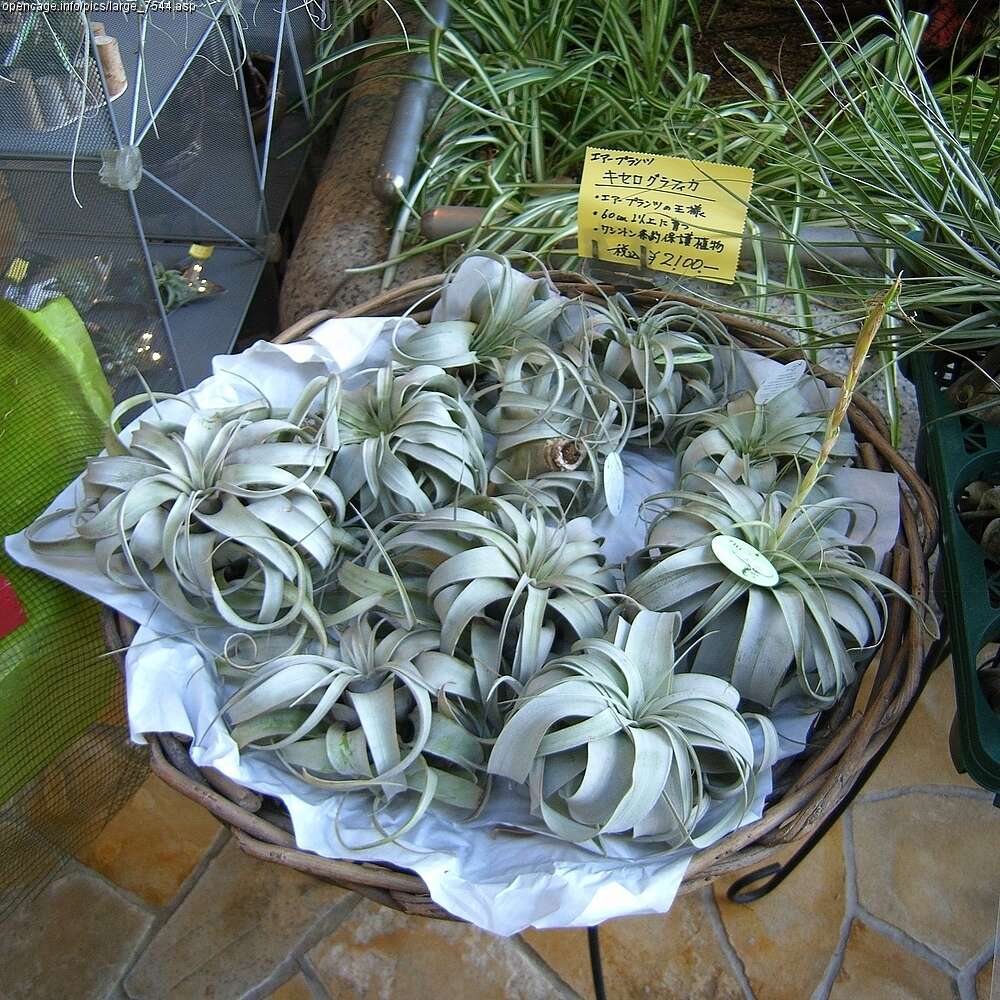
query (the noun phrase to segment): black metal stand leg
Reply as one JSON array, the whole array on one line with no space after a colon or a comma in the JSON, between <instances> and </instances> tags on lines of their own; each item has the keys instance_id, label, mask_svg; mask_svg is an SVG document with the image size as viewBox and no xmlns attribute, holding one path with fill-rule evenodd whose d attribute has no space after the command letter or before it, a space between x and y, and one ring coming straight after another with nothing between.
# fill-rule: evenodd
<instances>
[{"instance_id":1,"label":"black metal stand leg","mask_svg":"<svg viewBox=\"0 0 1000 1000\"><path fill-rule=\"evenodd\" d=\"M588 947L594 988L595 1000L606 1000L606 994L604 982L599 935L599 930L597 926L587 928Z\"/></svg>"},{"instance_id":2,"label":"black metal stand leg","mask_svg":"<svg viewBox=\"0 0 1000 1000\"><path fill-rule=\"evenodd\" d=\"M765 896L778 887L813 850L862 789L896 739L933 673L946 657L948 652L948 639L944 635L929 651L924 661L924 666L918 688L913 698L898 720L889 738L859 773L851 789L800 848L784 864L773 863L755 870L734 881L727 891L727 898L734 903L744 904L751 903Z\"/></svg>"}]
</instances>

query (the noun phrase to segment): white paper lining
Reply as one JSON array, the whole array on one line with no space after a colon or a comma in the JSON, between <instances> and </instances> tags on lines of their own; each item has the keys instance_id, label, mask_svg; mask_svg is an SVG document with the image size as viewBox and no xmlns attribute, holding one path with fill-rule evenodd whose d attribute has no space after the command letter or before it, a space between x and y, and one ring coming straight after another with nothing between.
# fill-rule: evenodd
<instances>
[{"instance_id":1,"label":"white paper lining","mask_svg":"<svg viewBox=\"0 0 1000 1000\"><path fill-rule=\"evenodd\" d=\"M136 741L146 732L171 732L192 737L191 756L198 766L212 766L243 785L281 799L289 809L299 847L329 857L387 862L414 870L425 880L433 900L451 912L494 933L510 935L530 926L542 928L592 925L617 916L664 912L670 908L693 852L655 852L626 840L611 838L605 855L543 835L511 831L500 825L537 827L521 790L501 787L475 822L437 806L402 840L369 849L353 847L378 839L365 797L330 795L299 780L261 753L240 754L218 717L222 688L198 647L177 637L190 630L145 592L119 588L97 571L94 559L29 548L23 533L6 539L8 553L21 564L38 569L113 607L142 625L126 657L129 721ZM256 344L242 354L215 358L212 376L188 394L202 407L222 406L265 395L277 407L290 407L303 387L315 376L337 371L346 377L384 362L394 337L401 342L417 328L411 320L365 319L326 320L306 340L288 345ZM673 461L664 451L626 453L626 497L618 519L605 512L594 519L610 562L618 562L644 542L645 530L637 511L645 496L673 488ZM865 540L881 559L896 537L899 499L895 488L886 489L888 474L849 469L837 474L844 495L879 501L879 531ZM499 264L482 258L465 261L434 312L434 319L462 318L482 277L496 275ZM782 738L782 757L802 749L813 718L785 712L773 718ZM774 372L780 363L740 352L733 388L754 387ZM744 823L758 820L771 785L770 774L762 774ZM48 511L72 507L79 486L75 481L59 494ZM379 818L390 830L404 815L390 811Z\"/></svg>"}]
</instances>

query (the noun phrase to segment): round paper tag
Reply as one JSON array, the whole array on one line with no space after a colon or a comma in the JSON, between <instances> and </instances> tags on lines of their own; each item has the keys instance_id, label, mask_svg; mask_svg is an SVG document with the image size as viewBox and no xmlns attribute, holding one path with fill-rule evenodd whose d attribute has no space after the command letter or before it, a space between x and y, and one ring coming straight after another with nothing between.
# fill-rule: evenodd
<instances>
[{"instance_id":1,"label":"round paper tag","mask_svg":"<svg viewBox=\"0 0 1000 1000\"><path fill-rule=\"evenodd\" d=\"M767 557L750 544L736 537L725 535L719 535L712 540L711 549L723 565L748 583L771 588L779 583L779 574Z\"/></svg>"}]
</instances>

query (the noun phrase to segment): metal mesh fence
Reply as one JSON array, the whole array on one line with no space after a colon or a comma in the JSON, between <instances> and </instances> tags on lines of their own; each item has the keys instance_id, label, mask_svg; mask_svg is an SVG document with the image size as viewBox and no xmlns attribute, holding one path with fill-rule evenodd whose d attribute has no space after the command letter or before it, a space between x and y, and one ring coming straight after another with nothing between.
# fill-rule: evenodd
<instances>
[{"instance_id":1,"label":"metal mesh fence","mask_svg":"<svg viewBox=\"0 0 1000 1000\"><path fill-rule=\"evenodd\" d=\"M76 143L79 156L95 155L115 142L112 124L95 67L86 68L84 28L78 13L0 13L0 60L6 80L0 105L0 155L62 155Z\"/></svg>"},{"instance_id":2,"label":"metal mesh fence","mask_svg":"<svg viewBox=\"0 0 1000 1000\"><path fill-rule=\"evenodd\" d=\"M216 33L209 36L196 59L178 81L141 146L144 168L155 180L145 177L135 194L147 238L156 240L201 239L208 241L227 240L226 230L250 241L264 232L258 178L254 165L254 148L247 120L244 82L240 73L234 78L227 60L225 41Z\"/></svg>"}]
</instances>

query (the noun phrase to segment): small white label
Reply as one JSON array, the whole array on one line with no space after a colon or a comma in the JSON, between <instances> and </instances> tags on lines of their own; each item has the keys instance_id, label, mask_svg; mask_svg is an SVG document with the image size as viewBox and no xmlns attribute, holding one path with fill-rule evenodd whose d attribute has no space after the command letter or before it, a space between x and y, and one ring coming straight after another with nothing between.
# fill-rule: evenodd
<instances>
[{"instance_id":1,"label":"small white label","mask_svg":"<svg viewBox=\"0 0 1000 1000\"><path fill-rule=\"evenodd\" d=\"M797 385L807 370L807 362L803 360L798 360L785 365L782 370L767 378L757 389L754 396L754 402L759 405L764 405L781 393Z\"/></svg>"},{"instance_id":2,"label":"small white label","mask_svg":"<svg viewBox=\"0 0 1000 1000\"><path fill-rule=\"evenodd\" d=\"M712 540L711 547L714 554L724 566L747 582L758 586L773 587L779 583L779 574L769 559L753 546L738 538L726 535L719 535Z\"/></svg>"}]
</instances>

